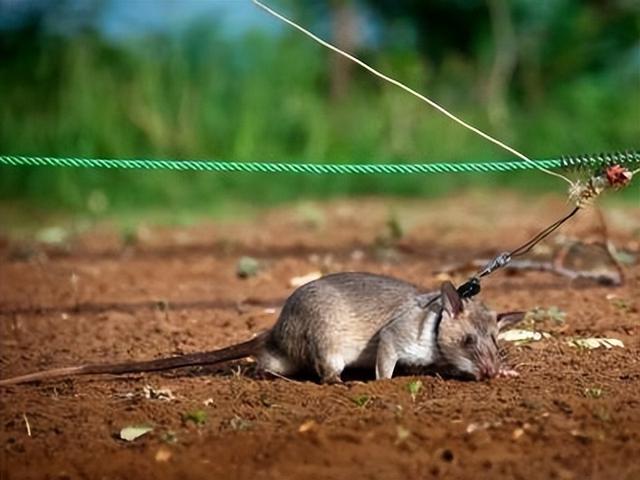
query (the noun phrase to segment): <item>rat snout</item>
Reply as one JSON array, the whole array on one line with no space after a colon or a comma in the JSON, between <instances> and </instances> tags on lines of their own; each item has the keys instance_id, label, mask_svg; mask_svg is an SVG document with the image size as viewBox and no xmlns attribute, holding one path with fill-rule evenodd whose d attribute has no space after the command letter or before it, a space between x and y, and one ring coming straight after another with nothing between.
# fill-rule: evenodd
<instances>
[{"instance_id":1,"label":"rat snout","mask_svg":"<svg viewBox=\"0 0 640 480\"><path fill-rule=\"evenodd\" d=\"M497 349L491 344L487 343L479 345L475 353L478 380L488 380L492 378L497 377L500 372L500 356Z\"/></svg>"},{"instance_id":2,"label":"rat snout","mask_svg":"<svg viewBox=\"0 0 640 480\"><path fill-rule=\"evenodd\" d=\"M499 369L497 366L491 363L483 363L478 366L478 380L487 380L495 377L498 375Z\"/></svg>"},{"instance_id":3,"label":"rat snout","mask_svg":"<svg viewBox=\"0 0 640 480\"><path fill-rule=\"evenodd\" d=\"M491 379L495 377L499 374L500 366L498 356L491 348L486 348L482 350L478 350L476 359L478 372L477 376L479 380Z\"/></svg>"}]
</instances>

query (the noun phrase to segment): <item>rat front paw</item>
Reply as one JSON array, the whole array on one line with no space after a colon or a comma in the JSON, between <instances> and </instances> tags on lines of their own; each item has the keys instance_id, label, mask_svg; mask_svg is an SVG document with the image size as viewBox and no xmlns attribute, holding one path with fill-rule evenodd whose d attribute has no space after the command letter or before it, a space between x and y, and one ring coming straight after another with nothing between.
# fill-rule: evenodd
<instances>
[{"instance_id":1,"label":"rat front paw","mask_svg":"<svg viewBox=\"0 0 640 480\"><path fill-rule=\"evenodd\" d=\"M519 377L519 373L514 369L507 367L501 367L498 372L498 377L509 378Z\"/></svg>"}]
</instances>

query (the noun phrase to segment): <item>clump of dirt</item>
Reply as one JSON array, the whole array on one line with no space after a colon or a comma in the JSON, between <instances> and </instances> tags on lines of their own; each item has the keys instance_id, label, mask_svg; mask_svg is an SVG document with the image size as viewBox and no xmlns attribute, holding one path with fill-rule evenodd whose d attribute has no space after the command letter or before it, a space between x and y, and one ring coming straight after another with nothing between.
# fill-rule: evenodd
<instances>
[{"instance_id":1,"label":"clump of dirt","mask_svg":"<svg viewBox=\"0 0 640 480\"><path fill-rule=\"evenodd\" d=\"M389 381L348 382L345 386L324 386L309 380L259 379L253 375L251 362L172 372L112 377L94 376L3 388L0 399L1 439L0 478L311 478L400 478L640 478L640 465L634 461L640 452L640 318L639 209L611 210L610 238L624 254L625 285L615 288L580 282L540 272L496 273L483 283L483 300L497 309L537 309L528 326L549 334L534 342L506 345L510 361L521 377L471 383L434 377L399 376ZM272 325L285 298L291 292L290 279L316 272L355 270L385 273L434 289L446 276L464 282L469 272L437 273L450 264L486 257L519 244L546 225L563 208L560 200L546 199L524 202L503 196L499 202L467 197L447 202L386 202L375 200L276 210L250 223L207 224L181 229L140 228L133 236L99 228L56 247L0 241L0 377L6 377L41 369L80 363L152 358L221 347L244 339ZM597 223L586 214L562 232L587 241L599 232ZM623 341L624 348L575 348L570 338L611 337ZM138 424L154 428L131 442L120 439L120 429ZM255 257L261 268L239 277L236 264L241 257Z\"/></svg>"}]
</instances>

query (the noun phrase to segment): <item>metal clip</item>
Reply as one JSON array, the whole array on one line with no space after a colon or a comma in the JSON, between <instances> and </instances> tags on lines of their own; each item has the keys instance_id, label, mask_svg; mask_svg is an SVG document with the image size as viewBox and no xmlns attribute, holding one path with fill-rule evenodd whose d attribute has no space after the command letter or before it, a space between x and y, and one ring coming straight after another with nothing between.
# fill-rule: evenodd
<instances>
[{"instance_id":1,"label":"metal clip","mask_svg":"<svg viewBox=\"0 0 640 480\"><path fill-rule=\"evenodd\" d=\"M508 264L511 260L511 254L508 252L504 252L498 255L485 266L484 269L479 272L478 276L483 277L491 273L499 268L503 267Z\"/></svg>"}]
</instances>

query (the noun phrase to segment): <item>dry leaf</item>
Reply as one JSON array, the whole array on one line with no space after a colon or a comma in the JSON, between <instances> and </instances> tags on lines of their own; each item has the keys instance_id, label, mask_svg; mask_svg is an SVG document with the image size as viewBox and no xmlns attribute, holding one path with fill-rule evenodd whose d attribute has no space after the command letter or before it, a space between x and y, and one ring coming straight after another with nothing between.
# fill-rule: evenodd
<instances>
[{"instance_id":1,"label":"dry leaf","mask_svg":"<svg viewBox=\"0 0 640 480\"><path fill-rule=\"evenodd\" d=\"M143 387L143 394L146 399L154 399L161 400L170 401L175 399L175 397L170 389L166 388L161 388L157 389L148 384Z\"/></svg>"},{"instance_id":2,"label":"dry leaf","mask_svg":"<svg viewBox=\"0 0 640 480\"><path fill-rule=\"evenodd\" d=\"M543 339L546 335L544 333L536 331L520 329L512 329L498 334L498 338L504 341L513 342L517 344L522 344L530 342L539 341Z\"/></svg>"},{"instance_id":3,"label":"dry leaf","mask_svg":"<svg viewBox=\"0 0 640 480\"><path fill-rule=\"evenodd\" d=\"M120 434L120 439L131 442L144 435L152 431L154 429L149 426L128 426L121 429Z\"/></svg>"},{"instance_id":4,"label":"dry leaf","mask_svg":"<svg viewBox=\"0 0 640 480\"><path fill-rule=\"evenodd\" d=\"M577 348L586 349L592 349L603 348L610 349L616 347L620 348L624 348L624 344L621 340L612 338L576 338L568 341L569 346Z\"/></svg>"}]
</instances>

